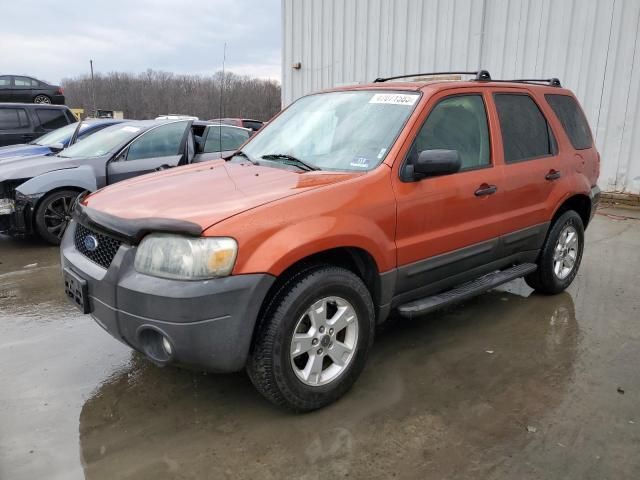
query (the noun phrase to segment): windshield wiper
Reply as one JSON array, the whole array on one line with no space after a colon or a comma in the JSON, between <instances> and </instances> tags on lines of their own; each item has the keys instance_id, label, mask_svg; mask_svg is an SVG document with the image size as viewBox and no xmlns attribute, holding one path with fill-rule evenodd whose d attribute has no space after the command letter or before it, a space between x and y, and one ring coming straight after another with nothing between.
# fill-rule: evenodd
<instances>
[{"instance_id":1,"label":"windshield wiper","mask_svg":"<svg viewBox=\"0 0 640 480\"><path fill-rule=\"evenodd\" d=\"M251 158L244 152L242 150L238 150L230 157L228 157L227 161L233 158L233 157L240 156L245 158L250 161L253 165L259 165L259 163Z\"/></svg>"},{"instance_id":2,"label":"windshield wiper","mask_svg":"<svg viewBox=\"0 0 640 480\"><path fill-rule=\"evenodd\" d=\"M320 168L312 164L303 161L293 156L286 154L275 154L269 154L261 156L262 159L275 161L280 160L284 160L283 164L284 163L293 165L298 167L307 171L313 171L320 170Z\"/></svg>"}]
</instances>

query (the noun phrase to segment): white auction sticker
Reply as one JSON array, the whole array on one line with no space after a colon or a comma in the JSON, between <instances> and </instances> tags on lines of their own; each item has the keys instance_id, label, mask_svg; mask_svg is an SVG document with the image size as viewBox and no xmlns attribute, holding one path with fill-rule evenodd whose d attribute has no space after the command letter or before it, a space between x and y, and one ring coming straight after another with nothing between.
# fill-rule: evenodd
<instances>
[{"instance_id":1,"label":"white auction sticker","mask_svg":"<svg viewBox=\"0 0 640 480\"><path fill-rule=\"evenodd\" d=\"M122 131L130 132L134 133L139 131L140 129L140 128L128 126L124 126L122 129Z\"/></svg>"},{"instance_id":2,"label":"white auction sticker","mask_svg":"<svg viewBox=\"0 0 640 480\"><path fill-rule=\"evenodd\" d=\"M414 94L387 93L377 93L370 99L369 103L389 104L402 105L406 105L410 106L414 104L418 98L418 95Z\"/></svg>"}]
</instances>

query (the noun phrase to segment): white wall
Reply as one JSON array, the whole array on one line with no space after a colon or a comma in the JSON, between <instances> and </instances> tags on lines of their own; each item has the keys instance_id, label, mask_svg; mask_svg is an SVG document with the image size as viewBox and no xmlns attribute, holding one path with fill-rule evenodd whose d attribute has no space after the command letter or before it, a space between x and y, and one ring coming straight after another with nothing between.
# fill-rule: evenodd
<instances>
[{"instance_id":1,"label":"white wall","mask_svg":"<svg viewBox=\"0 0 640 480\"><path fill-rule=\"evenodd\" d=\"M604 190L640 193L640 28L640 0L283 0L283 105L307 93L345 83L372 81L376 76L445 70L488 69L494 78L541 77L559 77L563 84L574 91L582 103L591 124L602 159L601 186ZM302 68L298 70L291 68L294 62L301 62Z\"/></svg>"}]
</instances>

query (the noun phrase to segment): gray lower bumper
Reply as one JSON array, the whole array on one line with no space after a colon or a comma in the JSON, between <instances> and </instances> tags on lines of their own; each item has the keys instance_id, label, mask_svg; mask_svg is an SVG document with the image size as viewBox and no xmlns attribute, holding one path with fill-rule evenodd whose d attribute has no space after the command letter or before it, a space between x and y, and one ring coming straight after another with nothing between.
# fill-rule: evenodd
<instances>
[{"instance_id":1,"label":"gray lower bumper","mask_svg":"<svg viewBox=\"0 0 640 480\"><path fill-rule=\"evenodd\" d=\"M108 270L94 263L76 249L74 243L75 223L71 223L65 235L61 247L62 264L87 282L90 311L93 318L111 335L159 363L174 363L217 372L240 371L245 365L255 324L262 301L276 278L267 274L240 275L205 281L180 281L157 278L137 273L134 268L135 247L122 245ZM173 348L170 357L161 360L149 354L147 333L152 330L167 338Z\"/></svg>"}]
</instances>

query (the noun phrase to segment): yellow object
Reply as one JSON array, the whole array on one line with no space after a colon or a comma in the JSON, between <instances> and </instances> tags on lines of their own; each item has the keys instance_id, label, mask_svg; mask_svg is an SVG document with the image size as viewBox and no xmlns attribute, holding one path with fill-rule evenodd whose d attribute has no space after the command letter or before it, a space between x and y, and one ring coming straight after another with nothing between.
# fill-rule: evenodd
<instances>
[{"instance_id":1,"label":"yellow object","mask_svg":"<svg viewBox=\"0 0 640 480\"><path fill-rule=\"evenodd\" d=\"M71 108L71 110L75 117L80 120L83 116L85 110L81 108Z\"/></svg>"}]
</instances>

